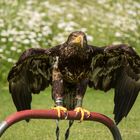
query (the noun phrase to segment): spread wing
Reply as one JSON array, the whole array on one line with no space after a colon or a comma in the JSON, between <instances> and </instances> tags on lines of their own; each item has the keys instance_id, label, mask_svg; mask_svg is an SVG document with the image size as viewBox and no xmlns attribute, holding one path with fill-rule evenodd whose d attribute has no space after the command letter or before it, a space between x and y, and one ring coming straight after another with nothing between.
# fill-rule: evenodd
<instances>
[{"instance_id":1,"label":"spread wing","mask_svg":"<svg viewBox=\"0 0 140 140\"><path fill-rule=\"evenodd\" d=\"M31 107L32 95L30 94L34 93L38 93L42 90L49 86L51 77L51 63L52 59L50 55L49 54L49 49L29 49L22 54L15 66L13 66L9 73L8 77L9 85L9 89L12 96L12 98L16 107L18 111L28 109L32 108Z\"/></svg>"},{"instance_id":2,"label":"spread wing","mask_svg":"<svg viewBox=\"0 0 140 140\"><path fill-rule=\"evenodd\" d=\"M91 70L89 85L90 87L94 87L95 89L99 89L104 91L108 91L109 89L114 88L115 92L114 101L115 106L114 107L115 120L117 124L121 121L123 117L126 117L133 105L137 97L140 90L140 58L133 48L122 44L123 45L110 46L98 49L97 48L97 52L95 48L95 53L92 59Z\"/></svg>"}]
</instances>

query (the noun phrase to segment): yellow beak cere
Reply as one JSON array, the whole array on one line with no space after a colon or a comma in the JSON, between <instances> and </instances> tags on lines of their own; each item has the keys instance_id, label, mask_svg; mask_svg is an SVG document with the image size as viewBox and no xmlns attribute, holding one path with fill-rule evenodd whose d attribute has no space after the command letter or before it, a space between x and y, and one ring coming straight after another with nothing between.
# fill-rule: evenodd
<instances>
[{"instance_id":1,"label":"yellow beak cere","mask_svg":"<svg viewBox=\"0 0 140 140\"><path fill-rule=\"evenodd\" d=\"M83 47L83 36L80 35L74 39L73 42L73 43L80 44L81 47Z\"/></svg>"}]
</instances>

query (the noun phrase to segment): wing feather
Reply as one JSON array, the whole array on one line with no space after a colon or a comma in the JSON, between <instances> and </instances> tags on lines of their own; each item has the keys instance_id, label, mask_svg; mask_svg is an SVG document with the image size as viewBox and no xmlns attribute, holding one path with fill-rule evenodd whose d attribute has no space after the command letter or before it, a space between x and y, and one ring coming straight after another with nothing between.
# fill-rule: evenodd
<instances>
[{"instance_id":1,"label":"wing feather","mask_svg":"<svg viewBox=\"0 0 140 140\"><path fill-rule=\"evenodd\" d=\"M10 71L8 76L9 86L9 90L12 96L13 101L18 111L23 110L30 109L31 107L32 95L30 94L34 93L38 93L42 90L49 86L51 77L51 58L48 53L48 49L47 51L43 49L29 49L23 53L16 64Z\"/></svg>"},{"instance_id":2,"label":"wing feather","mask_svg":"<svg viewBox=\"0 0 140 140\"><path fill-rule=\"evenodd\" d=\"M117 125L121 120L122 118L127 116L133 105L138 95L140 88L140 82L139 80L137 81L134 79L128 76L126 71L125 70L127 69L124 69L122 73L122 70L119 77L118 77L115 89L115 95L114 99L115 105L114 110L115 118Z\"/></svg>"},{"instance_id":3,"label":"wing feather","mask_svg":"<svg viewBox=\"0 0 140 140\"><path fill-rule=\"evenodd\" d=\"M101 52L95 54L97 55L93 55L91 66L91 72L89 80L90 85L88 86L105 91L108 91L109 89L114 88L115 92L114 99L114 105L115 103L114 110L115 118L114 118L117 124L122 120L122 118L127 116L133 105L137 97L140 90L140 58L133 48L123 44L119 45L110 46L103 48L102 54Z\"/></svg>"}]
</instances>

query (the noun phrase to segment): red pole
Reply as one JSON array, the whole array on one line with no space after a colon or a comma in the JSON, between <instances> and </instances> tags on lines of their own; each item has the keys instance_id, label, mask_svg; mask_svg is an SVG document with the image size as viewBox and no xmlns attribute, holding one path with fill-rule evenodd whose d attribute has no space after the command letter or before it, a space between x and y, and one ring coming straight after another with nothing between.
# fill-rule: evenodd
<instances>
[{"instance_id":1,"label":"red pole","mask_svg":"<svg viewBox=\"0 0 140 140\"><path fill-rule=\"evenodd\" d=\"M61 113L61 118L58 118L57 111L55 110L27 110L23 111L17 112L7 117L0 125L0 137L5 132L7 128L19 121L27 119L61 119L61 120L65 119L66 116L64 112L62 110ZM111 132L113 136L114 140L122 140L120 133L118 129L112 120L106 116L102 114L94 112L91 112L89 118L85 113L84 120L89 121L96 121L101 123L108 127ZM81 116L80 114L77 114L77 116L75 111L68 111L67 114L67 120L80 120Z\"/></svg>"}]
</instances>

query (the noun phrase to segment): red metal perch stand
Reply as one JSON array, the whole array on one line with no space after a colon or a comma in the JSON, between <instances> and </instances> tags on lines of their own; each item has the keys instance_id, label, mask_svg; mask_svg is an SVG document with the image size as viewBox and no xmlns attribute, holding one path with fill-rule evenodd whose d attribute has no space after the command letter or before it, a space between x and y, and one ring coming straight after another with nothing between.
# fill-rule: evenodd
<instances>
[{"instance_id":1,"label":"red metal perch stand","mask_svg":"<svg viewBox=\"0 0 140 140\"><path fill-rule=\"evenodd\" d=\"M0 136L2 136L2 135L6 130L8 128L12 125L22 120L29 119L58 119L57 113L56 110L27 110L23 111L17 112L9 116L1 123L0 124ZM93 112L91 112L89 117L88 118L85 114L84 119L84 120L89 121L96 121L101 123L105 125L110 131L114 139L115 140L122 140L120 133L117 127L111 119L104 115L99 113ZM80 120L80 114L78 115L77 116L75 111L68 111L67 118L67 120ZM61 112L61 120L65 119L65 115L64 112Z\"/></svg>"}]
</instances>

